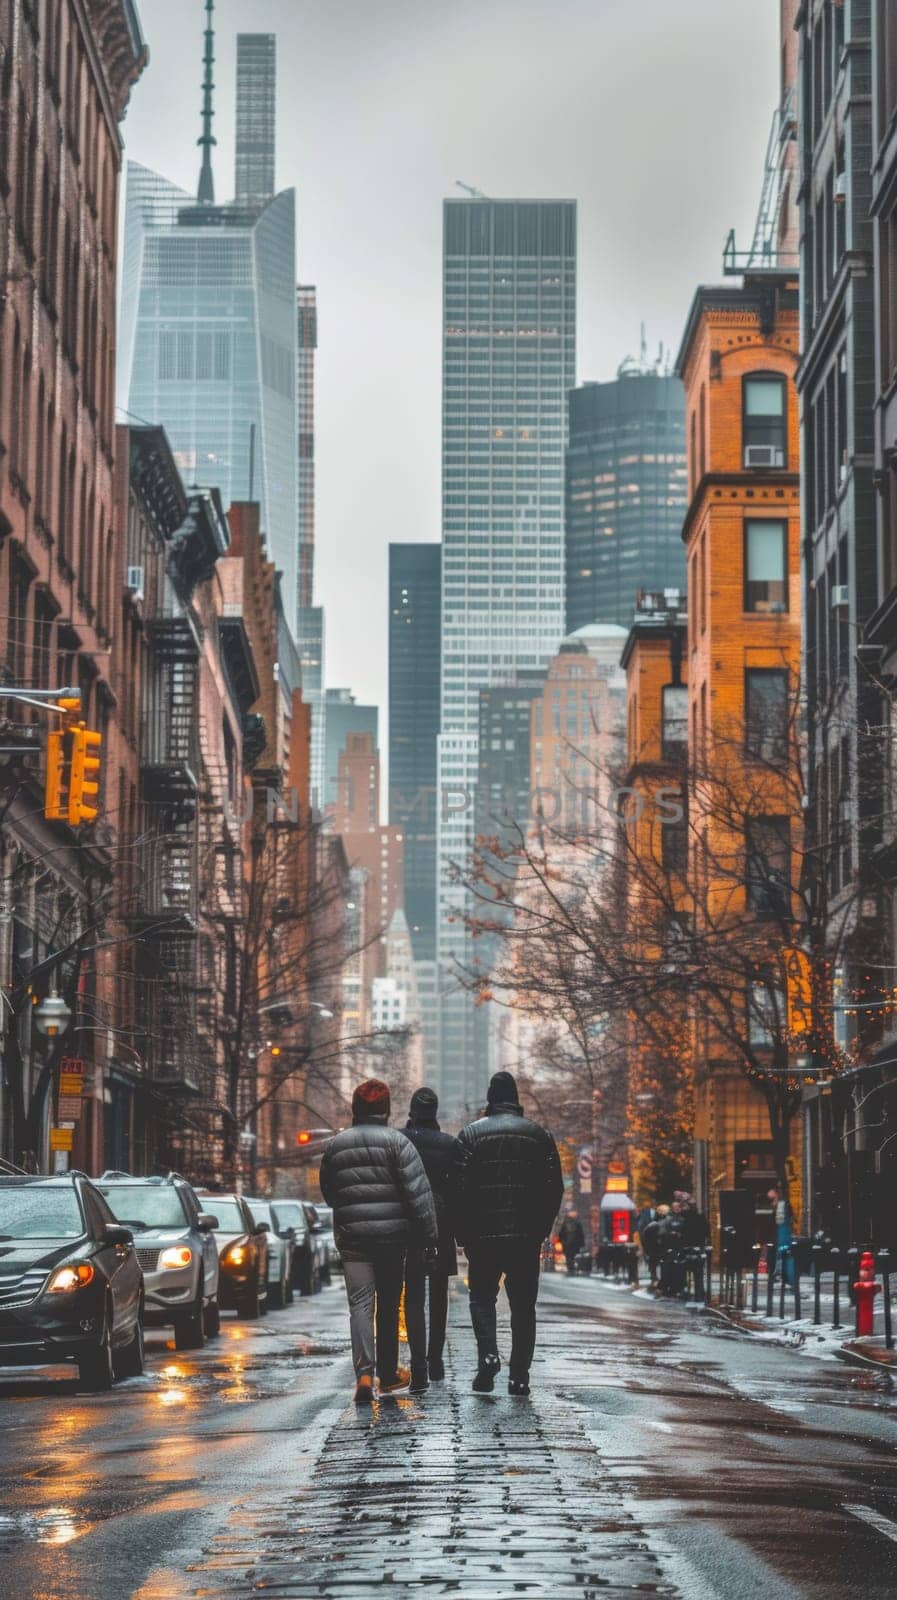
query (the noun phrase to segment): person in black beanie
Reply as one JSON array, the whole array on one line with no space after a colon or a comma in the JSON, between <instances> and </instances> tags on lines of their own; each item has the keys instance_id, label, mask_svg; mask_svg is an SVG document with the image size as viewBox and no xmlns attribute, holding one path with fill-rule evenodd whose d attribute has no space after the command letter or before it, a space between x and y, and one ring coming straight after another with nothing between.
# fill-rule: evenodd
<instances>
[{"instance_id":1,"label":"person in black beanie","mask_svg":"<svg viewBox=\"0 0 897 1600\"><path fill-rule=\"evenodd\" d=\"M508 1072L494 1074L488 1089L486 1114L463 1129L457 1138L452 1185L452 1213L455 1236L467 1253L471 1320L478 1347L478 1369L472 1385L476 1393L491 1393L501 1363L497 1348L496 1303L502 1276L510 1305L512 1338L508 1392L513 1395L529 1394L529 1372L534 1350L541 1247L555 1220L564 1192L560 1161L552 1134L525 1116L519 1102L516 1081Z\"/></svg>"},{"instance_id":2,"label":"person in black beanie","mask_svg":"<svg viewBox=\"0 0 897 1600\"><path fill-rule=\"evenodd\" d=\"M441 1130L437 1119L438 1097L432 1089L423 1086L413 1094L404 1133L417 1149L433 1192L438 1222L438 1246L435 1254L418 1247L408 1249L405 1267L405 1316L411 1359L411 1390L416 1393L426 1390L430 1381L441 1381L445 1375L443 1357L446 1327L449 1277L457 1273L457 1257L448 1208L448 1194L456 1140ZM429 1331L425 1307L428 1298Z\"/></svg>"}]
</instances>

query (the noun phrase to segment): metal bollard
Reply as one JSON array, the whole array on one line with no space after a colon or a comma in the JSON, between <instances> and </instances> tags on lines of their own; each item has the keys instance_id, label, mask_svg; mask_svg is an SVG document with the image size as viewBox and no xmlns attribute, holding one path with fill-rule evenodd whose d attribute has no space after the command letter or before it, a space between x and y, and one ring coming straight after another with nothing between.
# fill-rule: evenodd
<instances>
[{"instance_id":1,"label":"metal bollard","mask_svg":"<svg viewBox=\"0 0 897 1600\"><path fill-rule=\"evenodd\" d=\"M848 1294L851 1305L855 1304L855 1299L853 1287L858 1278L860 1258L861 1253L858 1247L849 1247L847 1254L847 1284Z\"/></svg>"},{"instance_id":2,"label":"metal bollard","mask_svg":"<svg viewBox=\"0 0 897 1600\"><path fill-rule=\"evenodd\" d=\"M785 1301L790 1253L789 1247L785 1246L781 1252L780 1286L779 1307L779 1319L785 1321Z\"/></svg>"},{"instance_id":3,"label":"metal bollard","mask_svg":"<svg viewBox=\"0 0 897 1600\"><path fill-rule=\"evenodd\" d=\"M631 1285L638 1286L639 1278L638 1253L635 1245L629 1245L629 1281Z\"/></svg>"},{"instance_id":4,"label":"metal bollard","mask_svg":"<svg viewBox=\"0 0 897 1600\"><path fill-rule=\"evenodd\" d=\"M699 1247L694 1253L693 1277L694 1285L693 1295L695 1302L700 1304L705 1302L704 1269L703 1251Z\"/></svg>"},{"instance_id":5,"label":"metal bollard","mask_svg":"<svg viewBox=\"0 0 897 1600\"><path fill-rule=\"evenodd\" d=\"M793 1252L792 1257L794 1278L793 1279L794 1313L794 1321L800 1321L802 1316L801 1307L800 1266L797 1252Z\"/></svg>"},{"instance_id":6,"label":"metal bollard","mask_svg":"<svg viewBox=\"0 0 897 1600\"><path fill-rule=\"evenodd\" d=\"M894 1344L892 1322L892 1316L890 1278L891 1265L890 1260L890 1254L887 1248L882 1248L878 1254L878 1266L882 1274L883 1286L883 1300L885 1343L887 1349L893 1348Z\"/></svg>"},{"instance_id":7,"label":"metal bollard","mask_svg":"<svg viewBox=\"0 0 897 1600\"><path fill-rule=\"evenodd\" d=\"M811 1249L812 1259L812 1266L814 1281L814 1306L813 1319L814 1325L818 1326L821 1321L821 1268L822 1246L814 1243Z\"/></svg>"},{"instance_id":8,"label":"metal bollard","mask_svg":"<svg viewBox=\"0 0 897 1600\"><path fill-rule=\"evenodd\" d=\"M758 1310L759 1276L759 1267L763 1246L756 1243L752 1246L753 1260L752 1283L752 1299L751 1306L752 1312L756 1314Z\"/></svg>"},{"instance_id":9,"label":"metal bollard","mask_svg":"<svg viewBox=\"0 0 897 1600\"><path fill-rule=\"evenodd\" d=\"M767 1247L767 1295L766 1316L771 1319L774 1314L774 1294L777 1259L776 1251Z\"/></svg>"},{"instance_id":10,"label":"metal bollard","mask_svg":"<svg viewBox=\"0 0 897 1600\"><path fill-rule=\"evenodd\" d=\"M841 1265L840 1250L837 1246L833 1246L830 1252L830 1258L833 1271L833 1285L834 1303L832 1328L837 1329L841 1328L840 1315L840 1271Z\"/></svg>"}]
</instances>

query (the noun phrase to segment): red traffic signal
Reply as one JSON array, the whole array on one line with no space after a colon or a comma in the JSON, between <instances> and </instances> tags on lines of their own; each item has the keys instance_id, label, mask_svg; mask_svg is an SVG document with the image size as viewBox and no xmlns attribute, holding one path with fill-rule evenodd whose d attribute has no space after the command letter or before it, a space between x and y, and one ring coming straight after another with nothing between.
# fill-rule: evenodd
<instances>
[{"instance_id":1,"label":"red traffic signal","mask_svg":"<svg viewBox=\"0 0 897 1600\"><path fill-rule=\"evenodd\" d=\"M308 1130L300 1130L296 1136L296 1141L297 1145L302 1146L308 1145L312 1139L312 1133Z\"/></svg>"}]
</instances>

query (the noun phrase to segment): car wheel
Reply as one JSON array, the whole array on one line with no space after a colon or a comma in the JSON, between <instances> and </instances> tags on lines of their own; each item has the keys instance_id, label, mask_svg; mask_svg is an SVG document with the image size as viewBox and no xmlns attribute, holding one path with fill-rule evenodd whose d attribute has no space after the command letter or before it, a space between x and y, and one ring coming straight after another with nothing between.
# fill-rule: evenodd
<instances>
[{"instance_id":1,"label":"car wheel","mask_svg":"<svg viewBox=\"0 0 897 1600\"><path fill-rule=\"evenodd\" d=\"M113 1358L113 1365L116 1378L123 1379L138 1377L144 1373L145 1363L143 1323L143 1310L141 1306L132 1338L120 1351L116 1352Z\"/></svg>"},{"instance_id":2,"label":"car wheel","mask_svg":"<svg viewBox=\"0 0 897 1600\"><path fill-rule=\"evenodd\" d=\"M217 1337L220 1333L220 1310L217 1297L205 1307L204 1323L206 1338L211 1339Z\"/></svg>"},{"instance_id":3,"label":"car wheel","mask_svg":"<svg viewBox=\"0 0 897 1600\"><path fill-rule=\"evenodd\" d=\"M203 1348L206 1338L204 1322L204 1280L200 1278L196 1301L190 1312L176 1319L174 1326L176 1349L180 1351L197 1350Z\"/></svg>"},{"instance_id":4,"label":"car wheel","mask_svg":"<svg viewBox=\"0 0 897 1600\"><path fill-rule=\"evenodd\" d=\"M312 1271L310 1261L305 1257L300 1264L298 1277L300 1294L307 1295L312 1293Z\"/></svg>"},{"instance_id":5,"label":"car wheel","mask_svg":"<svg viewBox=\"0 0 897 1600\"><path fill-rule=\"evenodd\" d=\"M329 1261L324 1270L322 1276L322 1281L327 1287L332 1283L332 1270Z\"/></svg>"},{"instance_id":6,"label":"car wheel","mask_svg":"<svg viewBox=\"0 0 897 1600\"><path fill-rule=\"evenodd\" d=\"M111 1329L108 1306L104 1312L102 1332L98 1344L86 1354L80 1357L78 1362L79 1370L80 1387L88 1391L105 1392L111 1389L114 1382L115 1375L113 1363Z\"/></svg>"},{"instance_id":7,"label":"car wheel","mask_svg":"<svg viewBox=\"0 0 897 1600\"><path fill-rule=\"evenodd\" d=\"M278 1309L282 1307L284 1303L284 1290L282 1281L275 1284L268 1283L266 1309Z\"/></svg>"},{"instance_id":8,"label":"car wheel","mask_svg":"<svg viewBox=\"0 0 897 1600\"><path fill-rule=\"evenodd\" d=\"M286 1284L285 1299L285 1303L289 1305L293 1304L295 1296L295 1292L293 1283L292 1274Z\"/></svg>"}]
</instances>

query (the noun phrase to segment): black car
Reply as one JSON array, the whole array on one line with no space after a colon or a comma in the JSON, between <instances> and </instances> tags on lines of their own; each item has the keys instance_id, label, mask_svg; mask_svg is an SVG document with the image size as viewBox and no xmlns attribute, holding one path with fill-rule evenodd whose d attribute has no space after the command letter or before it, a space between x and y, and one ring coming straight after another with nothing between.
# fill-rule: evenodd
<instances>
[{"instance_id":1,"label":"black car","mask_svg":"<svg viewBox=\"0 0 897 1600\"><path fill-rule=\"evenodd\" d=\"M81 1172L56 1177L0 1176L0 1366L76 1362L82 1388L107 1391L117 1377L138 1376L143 1370L143 1275L135 1252L131 1230L119 1224L101 1194Z\"/></svg>"},{"instance_id":2,"label":"black car","mask_svg":"<svg viewBox=\"0 0 897 1600\"><path fill-rule=\"evenodd\" d=\"M219 1303L222 1310L232 1309L245 1318L255 1320L268 1309L268 1221L256 1222L244 1198L234 1193L221 1194L199 1189L197 1198L207 1213L214 1213L216 1220L215 1238L219 1254L220 1275L218 1286Z\"/></svg>"}]
</instances>

